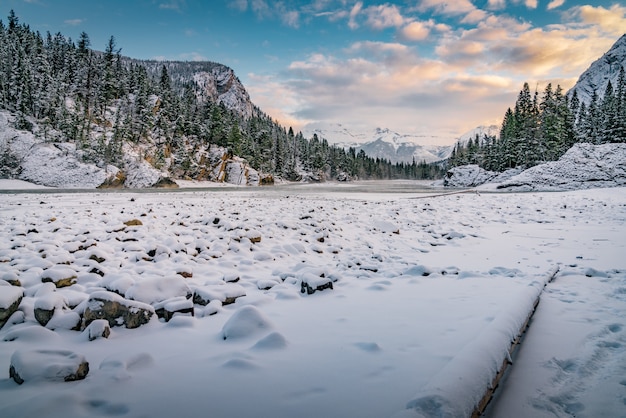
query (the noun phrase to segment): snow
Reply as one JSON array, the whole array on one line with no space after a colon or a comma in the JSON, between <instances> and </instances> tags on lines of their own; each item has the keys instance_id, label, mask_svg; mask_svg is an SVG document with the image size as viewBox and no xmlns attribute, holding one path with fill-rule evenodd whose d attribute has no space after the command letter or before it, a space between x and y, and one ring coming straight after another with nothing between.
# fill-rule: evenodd
<instances>
[{"instance_id":1,"label":"snow","mask_svg":"<svg viewBox=\"0 0 626 418\"><path fill-rule=\"evenodd\" d=\"M0 417L166 416L185 415L244 416L309 417L468 416L489 385L555 267L560 268L555 281L546 286L537 313L510 371L489 411L494 416L618 416L623 411L626 334L626 237L626 187L546 193L473 193L441 195L440 191L379 192L386 183L368 183L377 193L367 193L367 185L330 187L244 188L163 192L2 193L0 210L0 276L19 280L25 293L19 310L0 331ZM195 316L176 315L168 322L155 316L139 328L111 327L111 336L90 341L85 332L69 330L88 303L101 304L96 299L116 301L139 308L185 309L194 303L188 292L217 298L204 305L194 304ZM28 381L19 386L7 377L11 356L42 348L81 353L91 366L85 380L74 382ZM63 289L41 281L46 270L69 269L76 275L76 283ZM37 324L32 312L35 306L58 306L50 330ZM302 282L334 285L312 294L301 293ZM142 220L142 226L125 226L132 219ZM235 303L222 304L229 294Z\"/></svg>"},{"instance_id":2,"label":"snow","mask_svg":"<svg viewBox=\"0 0 626 418\"><path fill-rule=\"evenodd\" d=\"M444 181L445 186L465 188L475 187L479 190L491 191L495 190L518 191L559 191L606 187L617 187L626 185L626 144L620 143L612 143L597 145L586 143L578 143L571 148L558 160L540 164L523 171L518 168L499 173L487 171L476 165L470 165L455 167L449 170Z\"/></svg>"}]
</instances>

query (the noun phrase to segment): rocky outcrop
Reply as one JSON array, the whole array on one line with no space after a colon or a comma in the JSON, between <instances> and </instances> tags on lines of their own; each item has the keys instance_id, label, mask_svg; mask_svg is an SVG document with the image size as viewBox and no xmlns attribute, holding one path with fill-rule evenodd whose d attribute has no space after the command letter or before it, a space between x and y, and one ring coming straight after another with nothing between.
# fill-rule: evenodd
<instances>
[{"instance_id":1,"label":"rocky outcrop","mask_svg":"<svg viewBox=\"0 0 626 418\"><path fill-rule=\"evenodd\" d=\"M82 329L86 329L94 320L106 319L111 327L124 325L127 328L135 328L148 323L155 312L153 306L140 302L128 300L115 293L104 291L99 291L92 294L89 299L83 317Z\"/></svg>"},{"instance_id":2,"label":"rocky outcrop","mask_svg":"<svg viewBox=\"0 0 626 418\"><path fill-rule=\"evenodd\" d=\"M9 375L16 383L21 384L27 381L43 380L54 381L72 381L84 379L89 371L89 365L84 356L67 350L30 350L26 351L17 351L12 355L10 363Z\"/></svg>"}]
</instances>

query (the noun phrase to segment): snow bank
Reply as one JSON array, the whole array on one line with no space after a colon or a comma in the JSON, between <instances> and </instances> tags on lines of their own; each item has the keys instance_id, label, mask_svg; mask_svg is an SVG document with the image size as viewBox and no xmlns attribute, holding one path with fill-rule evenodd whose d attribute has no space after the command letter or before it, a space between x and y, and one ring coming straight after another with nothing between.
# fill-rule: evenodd
<instances>
[{"instance_id":1,"label":"snow bank","mask_svg":"<svg viewBox=\"0 0 626 418\"><path fill-rule=\"evenodd\" d=\"M559 191L622 186L626 184L626 144L620 143L596 145L585 143L575 145L558 160L538 165L526 170L514 169L499 173L484 170L477 165L458 166L449 170L444 181L444 186L451 187L477 187L481 190L534 191Z\"/></svg>"},{"instance_id":2,"label":"snow bank","mask_svg":"<svg viewBox=\"0 0 626 418\"><path fill-rule=\"evenodd\" d=\"M575 145L569 150L557 161L550 162L533 167L506 181L500 183L497 188L502 190L517 191L555 191L584 189L598 187L614 187L626 185L626 144L612 144L594 145L585 143Z\"/></svg>"}]
</instances>

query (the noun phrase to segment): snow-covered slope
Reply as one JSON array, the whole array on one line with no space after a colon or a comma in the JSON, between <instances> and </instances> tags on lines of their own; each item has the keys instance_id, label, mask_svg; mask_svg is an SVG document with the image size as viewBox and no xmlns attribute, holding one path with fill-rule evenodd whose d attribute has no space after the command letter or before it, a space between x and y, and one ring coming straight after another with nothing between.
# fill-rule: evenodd
<instances>
[{"instance_id":1,"label":"snow-covered slope","mask_svg":"<svg viewBox=\"0 0 626 418\"><path fill-rule=\"evenodd\" d=\"M176 187L174 183L163 180L175 176L168 169L167 161L159 170L146 158L148 146L139 144L125 144L123 150L123 170L113 165L101 166L94 163L85 162L85 151L78 149L75 143L47 141L39 135L40 129L36 122L32 122L35 133L14 129L14 115L5 111L0 111L0 178L13 178L48 187L67 188L123 187L132 188L161 187L165 184ZM250 167L246 161L240 158L229 156L226 150L220 147L211 147L210 149L197 151L199 177L193 180L221 182L238 185L258 185L260 181L259 173Z\"/></svg>"},{"instance_id":2,"label":"snow-covered slope","mask_svg":"<svg viewBox=\"0 0 626 418\"><path fill-rule=\"evenodd\" d=\"M590 67L580 76L577 82L568 93L569 98L575 90L581 102L589 103L595 90L599 99L603 98L609 79L615 88L621 67L626 65L626 33L616 41L616 43L602 57L592 63Z\"/></svg>"},{"instance_id":3,"label":"snow-covered slope","mask_svg":"<svg viewBox=\"0 0 626 418\"><path fill-rule=\"evenodd\" d=\"M585 189L603 187L617 187L626 185L626 144L620 143L613 143L598 145L580 143L575 145L569 150L557 161L553 161L538 165L521 172L517 169L510 170L503 173L487 171L475 165L456 167L448 171L444 184L450 187L473 187L480 186L484 189L497 189L511 191L559 191Z\"/></svg>"}]
</instances>

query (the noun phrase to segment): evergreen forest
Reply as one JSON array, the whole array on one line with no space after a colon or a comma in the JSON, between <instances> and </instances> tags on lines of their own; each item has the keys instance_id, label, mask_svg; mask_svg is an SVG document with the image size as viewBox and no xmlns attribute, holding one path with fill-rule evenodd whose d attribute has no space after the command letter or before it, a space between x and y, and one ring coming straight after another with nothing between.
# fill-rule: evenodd
<instances>
[{"instance_id":1,"label":"evergreen forest","mask_svg":"<svg viewBox=\"0 0 626 418\"><path fill-rule=\"evenodd\" d=\"M575 89L570 97L565 94L560 86L553 88L552 84L548 84L541 95L536 91L532 95L528 83L524 83L513 109L508 108L504 116L499 137L485 135L472 138L465 144L457 143L449 160L449 167L471 164L476 164L487 170L500 172L517 167L527 168L544 162L558 160L574 143L583 142L595 144L626 142L626 79L624 67L621 65L615 86L609 81L601 97L595 90L588 104L580 100Z\"/></svg>"}]
</instances>

